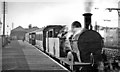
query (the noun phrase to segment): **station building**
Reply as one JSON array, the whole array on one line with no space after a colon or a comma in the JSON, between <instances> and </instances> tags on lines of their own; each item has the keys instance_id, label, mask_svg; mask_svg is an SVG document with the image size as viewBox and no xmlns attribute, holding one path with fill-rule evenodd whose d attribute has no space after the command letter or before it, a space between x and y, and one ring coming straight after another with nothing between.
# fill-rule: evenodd
<instances>
[{"instance_id":1,"label":"station building","mask_svg":"<svg viewBox=\"0 0 120 72\"><path fill-rule=\"evenodd\" d=\"M39 29L38 27L26 28L24 28L20 26L17 27L12 30L11 29L11 34L10 35L11 39L12 39L15 40L13 39L18 40L22 40L27 32L33 31Z\"/></svg>"}]
</instances>

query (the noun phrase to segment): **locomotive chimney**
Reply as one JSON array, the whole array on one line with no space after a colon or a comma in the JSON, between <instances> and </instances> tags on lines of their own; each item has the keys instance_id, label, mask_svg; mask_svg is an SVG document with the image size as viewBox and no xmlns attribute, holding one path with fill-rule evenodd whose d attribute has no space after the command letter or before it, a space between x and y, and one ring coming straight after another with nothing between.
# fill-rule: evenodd
<instances>
[{"instance_id":1,"label":"locomotive chimney","mask_svg":"<svg viewBox=\"0 0 120 72\"><path fill-rule=\"evenodd\" d=\"M85 13L83 14L84 18L84 28L89 29L89 27L90 25L92 29L91 20L91 18L92 14L90 13Z\"/></svg>"}]
</instances>

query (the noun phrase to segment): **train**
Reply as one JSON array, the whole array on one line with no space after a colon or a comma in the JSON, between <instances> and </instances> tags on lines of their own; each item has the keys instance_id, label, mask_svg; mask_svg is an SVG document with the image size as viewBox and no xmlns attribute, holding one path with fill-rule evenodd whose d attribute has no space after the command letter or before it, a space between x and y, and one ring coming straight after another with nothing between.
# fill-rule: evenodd
<instances>
[{"instance_id":1,"label":"train","mask_svg":"<svg viewBox=\"0 0 120 72\"><path fill-rule=\"evenodd\" d=\"M62 33L64 34L65 29L65 25L49 25L43 28L39 29L35 31L29 32L25 34L25 40L29 42L31 44L37 46L37 45L40 46L42 51L57 59L63 65L68 67L71 71L75 71L75 72L79 71L84 72L98 72L100 70L104 70L103 64L106 59L106 55L104 53L103 48L104 44L103 37L96 31L92 29L91 18L92 14L90 13L85 13L83 14L84 18L84 27L81 33L78 33L75 37L76 40L74 40L70 39L70 43L72 48L72 50L68 52L64 47L65 39L64 37L58 37L59 34ZM76 51L78 51L80 54L78 57ZM74 50L73 52L74 48L78 49L75 51ZM81 61L78 60L80 57Z\"/></svg>"}]
</instances>

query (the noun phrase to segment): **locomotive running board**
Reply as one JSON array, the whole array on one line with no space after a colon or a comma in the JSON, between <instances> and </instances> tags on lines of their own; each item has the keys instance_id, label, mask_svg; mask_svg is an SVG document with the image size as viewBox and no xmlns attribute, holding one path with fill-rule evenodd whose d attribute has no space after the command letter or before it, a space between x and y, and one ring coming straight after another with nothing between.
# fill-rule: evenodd
<instances>
[{"instance_id":1,"label":"locomotive running board","mask_svg":"<svg viewBox=\"0 0 120 72\"><path fill-rule=\"evenodd\" d=\"M64 58L59 58L60 60L61 61L67 64L68 65L70 65L82 67L87 66L92 66L92 63L88 63L80 62L75 62L71 64L72 63L66 60L68 59Z\"/></svg>"},{"instance_id":2,"label":"locomotive running board","mask_svg":"<svg viewBox=\"0 0 120 72\"><path fill-rule=\"evenodd\" d=\"M91 63L87 63L79 62L74 62L73 66L77 66L81 67L86 66L92 66L92 64Z\"/></svg>"}]
</instances>

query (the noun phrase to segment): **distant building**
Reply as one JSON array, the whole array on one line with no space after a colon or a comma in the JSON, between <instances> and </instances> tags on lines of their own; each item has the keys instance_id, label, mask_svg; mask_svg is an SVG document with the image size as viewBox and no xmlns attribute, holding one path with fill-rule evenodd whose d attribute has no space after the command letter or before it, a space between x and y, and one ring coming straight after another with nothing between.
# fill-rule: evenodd
<instances>
[{"instance_id":1,"label":"distant building","mask_svg":"<svg viewBox=\"0 0 120 72\"><path fill-rule=\"evenodd\" d=\"M23 39L26 32L26 31L23 27L19 26L18 27L12 30L11 29L11 34L10 35L12 39L16 39L20 40Z\"/></svg>"},{"instance_id":2,"label":"distant building","mask_svg":"<svg viewBox=\"0 0 120 72\"><path fill-rule=\"evenodd\" d=\"M11 34L10 35L12 39L22 40L27 32L33 31L39 29L38 27L26 28L24 28L20 26L18 26L18 27L12 30L11 29Z\"/></svg>"}]
</instances>

